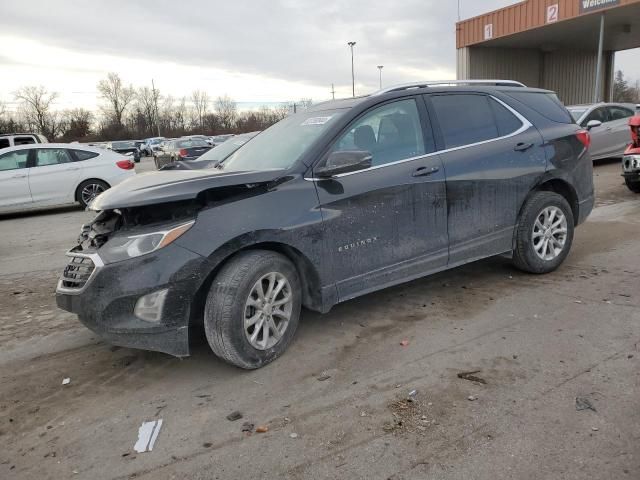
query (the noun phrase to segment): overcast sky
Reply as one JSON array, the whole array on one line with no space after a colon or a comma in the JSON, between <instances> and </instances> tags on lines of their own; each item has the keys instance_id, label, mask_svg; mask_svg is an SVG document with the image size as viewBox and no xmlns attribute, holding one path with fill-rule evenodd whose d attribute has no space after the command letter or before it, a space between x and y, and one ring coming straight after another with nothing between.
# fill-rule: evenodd
<instances>
[{"instance_id":1,"label":"overcast sky","mask_svg":"<svg viewBox=\"0 0 640 480\"><path fill-rule=\"evenodd\" d=\"M17 2L2 1L0 20L0 99L11 103L11 92L24 85L42 85L60 93L58 108L80 106L94 108L96 103L96 83L110 71L118 72L125 82L135 86L150 85L152 77L161 92L179 97L197 89L204 89L212 96L227 94L239 102L274 102L311 98L316 101L330 98L331 83L335 84L336 96L348 96L351 92L351 66L347 41L355 40L356 93L368 93L378 85L378 65L384 65L382 81L386 84L428 79L455 78L455 25L457 9L455 0L267 0L154 0L25 0ZM462 19L518 2L512 0L462 0ZM640 78L638 50L630 54L620 55L618 64Z\"/></svg>"}]
</instances>

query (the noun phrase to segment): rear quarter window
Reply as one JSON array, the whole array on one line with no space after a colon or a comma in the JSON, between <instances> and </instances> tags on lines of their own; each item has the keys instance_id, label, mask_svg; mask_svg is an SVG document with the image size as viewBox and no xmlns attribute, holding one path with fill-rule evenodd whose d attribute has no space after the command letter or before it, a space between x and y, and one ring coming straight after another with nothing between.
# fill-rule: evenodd
<instances>
[{"instance_id":1,"label":"rear quarter window","mask_svg":"<svg viewBox=\"0 0 640 480\"><path fill-rule=\"evenodd\" d=\"M575 122L566 108L560 101L556 95L552 93L523 91L519 92L509 91L504 93L517 100L523 103L538 113L550 120L560 123L565 123L570 124Z\"/></svg>"},{"instance_id":2,"label":"rear quarter window","mask_svg":"<svg viewBox=\"0 0 640 480\"><path fill-rule=\"evenodd\" d=\"M97 157L99 154L95 152L90 151L78 150L70 150L75 158L76 161L81 161L86 160Z\"/></svg>"}]
</instances>

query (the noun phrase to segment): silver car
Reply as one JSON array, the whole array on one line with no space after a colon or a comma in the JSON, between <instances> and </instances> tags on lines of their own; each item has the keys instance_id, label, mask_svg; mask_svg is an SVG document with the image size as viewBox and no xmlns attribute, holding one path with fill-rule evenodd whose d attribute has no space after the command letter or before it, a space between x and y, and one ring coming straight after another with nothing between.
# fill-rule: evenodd
<instances>
[{"instance_id":1,"label":"silver car","mask_svg":"<svg viewBox=\"0 0 640 480\"><path fill-rule=\"evenodd\" d=\"M567 107L577 124L588 130L591 135L591 143L590 152L593 160L612 157L622 157L625 150L630 141L628 122L629 117L639 113L638 106L633 104L615 103L600 103L571 106Z\"/></svg>"}]
</instances>

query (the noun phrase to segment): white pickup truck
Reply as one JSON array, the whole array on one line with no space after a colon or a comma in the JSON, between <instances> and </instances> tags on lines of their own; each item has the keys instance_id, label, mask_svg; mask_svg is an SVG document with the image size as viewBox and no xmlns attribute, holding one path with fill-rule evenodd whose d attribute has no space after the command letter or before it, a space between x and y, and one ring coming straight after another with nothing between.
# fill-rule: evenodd
<instances>
[{"instance_id":1,"label":"white pickup truck","mask_svg":"<svg viewBox=\"0 0 640 480\"><path fill-rule=\"evenodd\" d=\"M47 138L42 135L31 133L12 133L10 134L0 134L0 149L6 148L19 145L31 144L40 143L48 143Z\"/></svg>"}]
</instances>

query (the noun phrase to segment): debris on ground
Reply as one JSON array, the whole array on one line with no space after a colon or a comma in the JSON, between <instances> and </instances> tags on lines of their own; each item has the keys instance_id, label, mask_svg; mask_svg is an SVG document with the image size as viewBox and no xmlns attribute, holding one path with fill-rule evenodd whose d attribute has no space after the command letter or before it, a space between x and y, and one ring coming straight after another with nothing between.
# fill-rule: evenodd
<instances>
[{"instance_id":1,"label":"debris on ground","mask_svg":"<svg viewBox=\"0 0 640 480\"><path fill-rule=\"evenodd\" d=\"M592 427L592 431L597 431L600 429L597 427Z\"/></svg>"},{"instance_id":2,"label":"debris on ground","mask_svg":"<svg viewBox=\"0 0 640 480\"><path fill-rule=\"evenodd\" d=\"M330 375L325 371L323 371L317 378L318 381L325 381L332 377Z\"/></svg>"},{"instance_id":3,"label":"debris on ground","mask_svg":"<svg viewBox=\"0 0 640 480\"><path fill-rule=\"evenodd\" d=\"M143 453L152 450L164 420L161 419L149 422L143 422L138 431L138 439L134 446L134 450L138 453Z\"/></svg>"},{"instance_id":4,"label":"debris on ground","mask_svg":"<svg viewBox=\"0 0 640 480\"><path fill-rule=\"evenodd\" d=\"M424 436L428 426L437 424L437 422L428 420L426 413L425 406L417 399L411 401L405 399L403 400L396 400L389 404L389 409L393 417L391 421L385 422L382 427L385 432L394 433L404 432L415 433Z\"/></svg>"},{"instance_id":5,"label":"debris on ground","mask_svg":"<svg viewBox=\"0 0 640 480\"><path fill-rule=\"evenodd\" d=\"M409 345L409 341L405 339L404 341L403 339L400 343L401 346L405 347Z\"/></svg>"},{"instance_id":6,"label":"debris on ground","mask_svg":"<svg viewBox=\"0 0 640 480\"><path fill-rule=\"evenodd\" d=\"M244 422L242 426L242 430L241 431L245 433L252 433L254 428L254 424L249 422Z\"/></svg>"},{"instance_id":7,"label":"debris on ground","mask_svg":"<svg viewBox=\"0 0 640 480\"><path fill-rule=\"evenodd\" d=\"M471 395L466 398L470 401L474 401L477 400L478 397L474 396L475 395Z\"/></svg>"},{"instance_id":8,"label":"debris on ground","mask_svg":"<svg viewBox=\"0 0 640 480\"><path fill-rule=\"evenodd\" d=\"M292 433L288 436L291 436L289 437L293 439L298 438L298 434L294 432L295 433Z\"/></svg>"},{"instance_id":9,"label":"debris on ground","mask_svg":"<svg viewBox=\"0 0 640 480\"><path fill-rule=\"evenodd\" d=\"M268 432L269 428L267 425L261 425L263 426L258 426L255 431L257 432L255 433L264 433Z\"/></svg>"},{"instance_id":10,"label":"debris on ground","mask_svg":"<svg viewBox=\"0 0 640 480\"><path fill-rule=\"evenodd\" d=\"M64 378L62 382L62 385L66 385L70 384L71 380L71 379L67 377L68 378Z\"/></svg>"},{"instance_id":11,"label":"debris on ground","mask_svg":"<svg viewBox=\"0 0 640 480\"><path fill-rule=\"evenodd\" d=\"M595 412L597 411L593 404L591 402L587 397L576 397L575 400L575 405L576 411L591 410Z\"/></svg>"},{"instance_id":12,"label":"debris on ground","mask_svg":"<svg viewBox=\"0 0 640 480\"><path fill-rule=\"evenodd\" d=\"M484 379L475 375L476 374L480 372L482 370L476 370L474 371L462 372L457 374L458 378L474 382L481 384L487 384L487 381Z\"/></svg>"},{"instance_id":13,"label":"debris on ground","mask_svg":"<svg viewBox=\"0 0 640 480\"><path fill-rule=\"evenodd\" d=\"M412 390L408 393L407 401L410 402L414 402L418 393L416 389Z\"/></svg>"},{"instance_id":14,"label":"debris on ground","mask_svg":"<svg viewBox=\"0 0 640 480\"><path fill-rule=\"evenodd\" d=\"M226 416L227 420L232 421L236 421L244 417L240 411L235 411Z\"/></svg>"}]
</instances>

